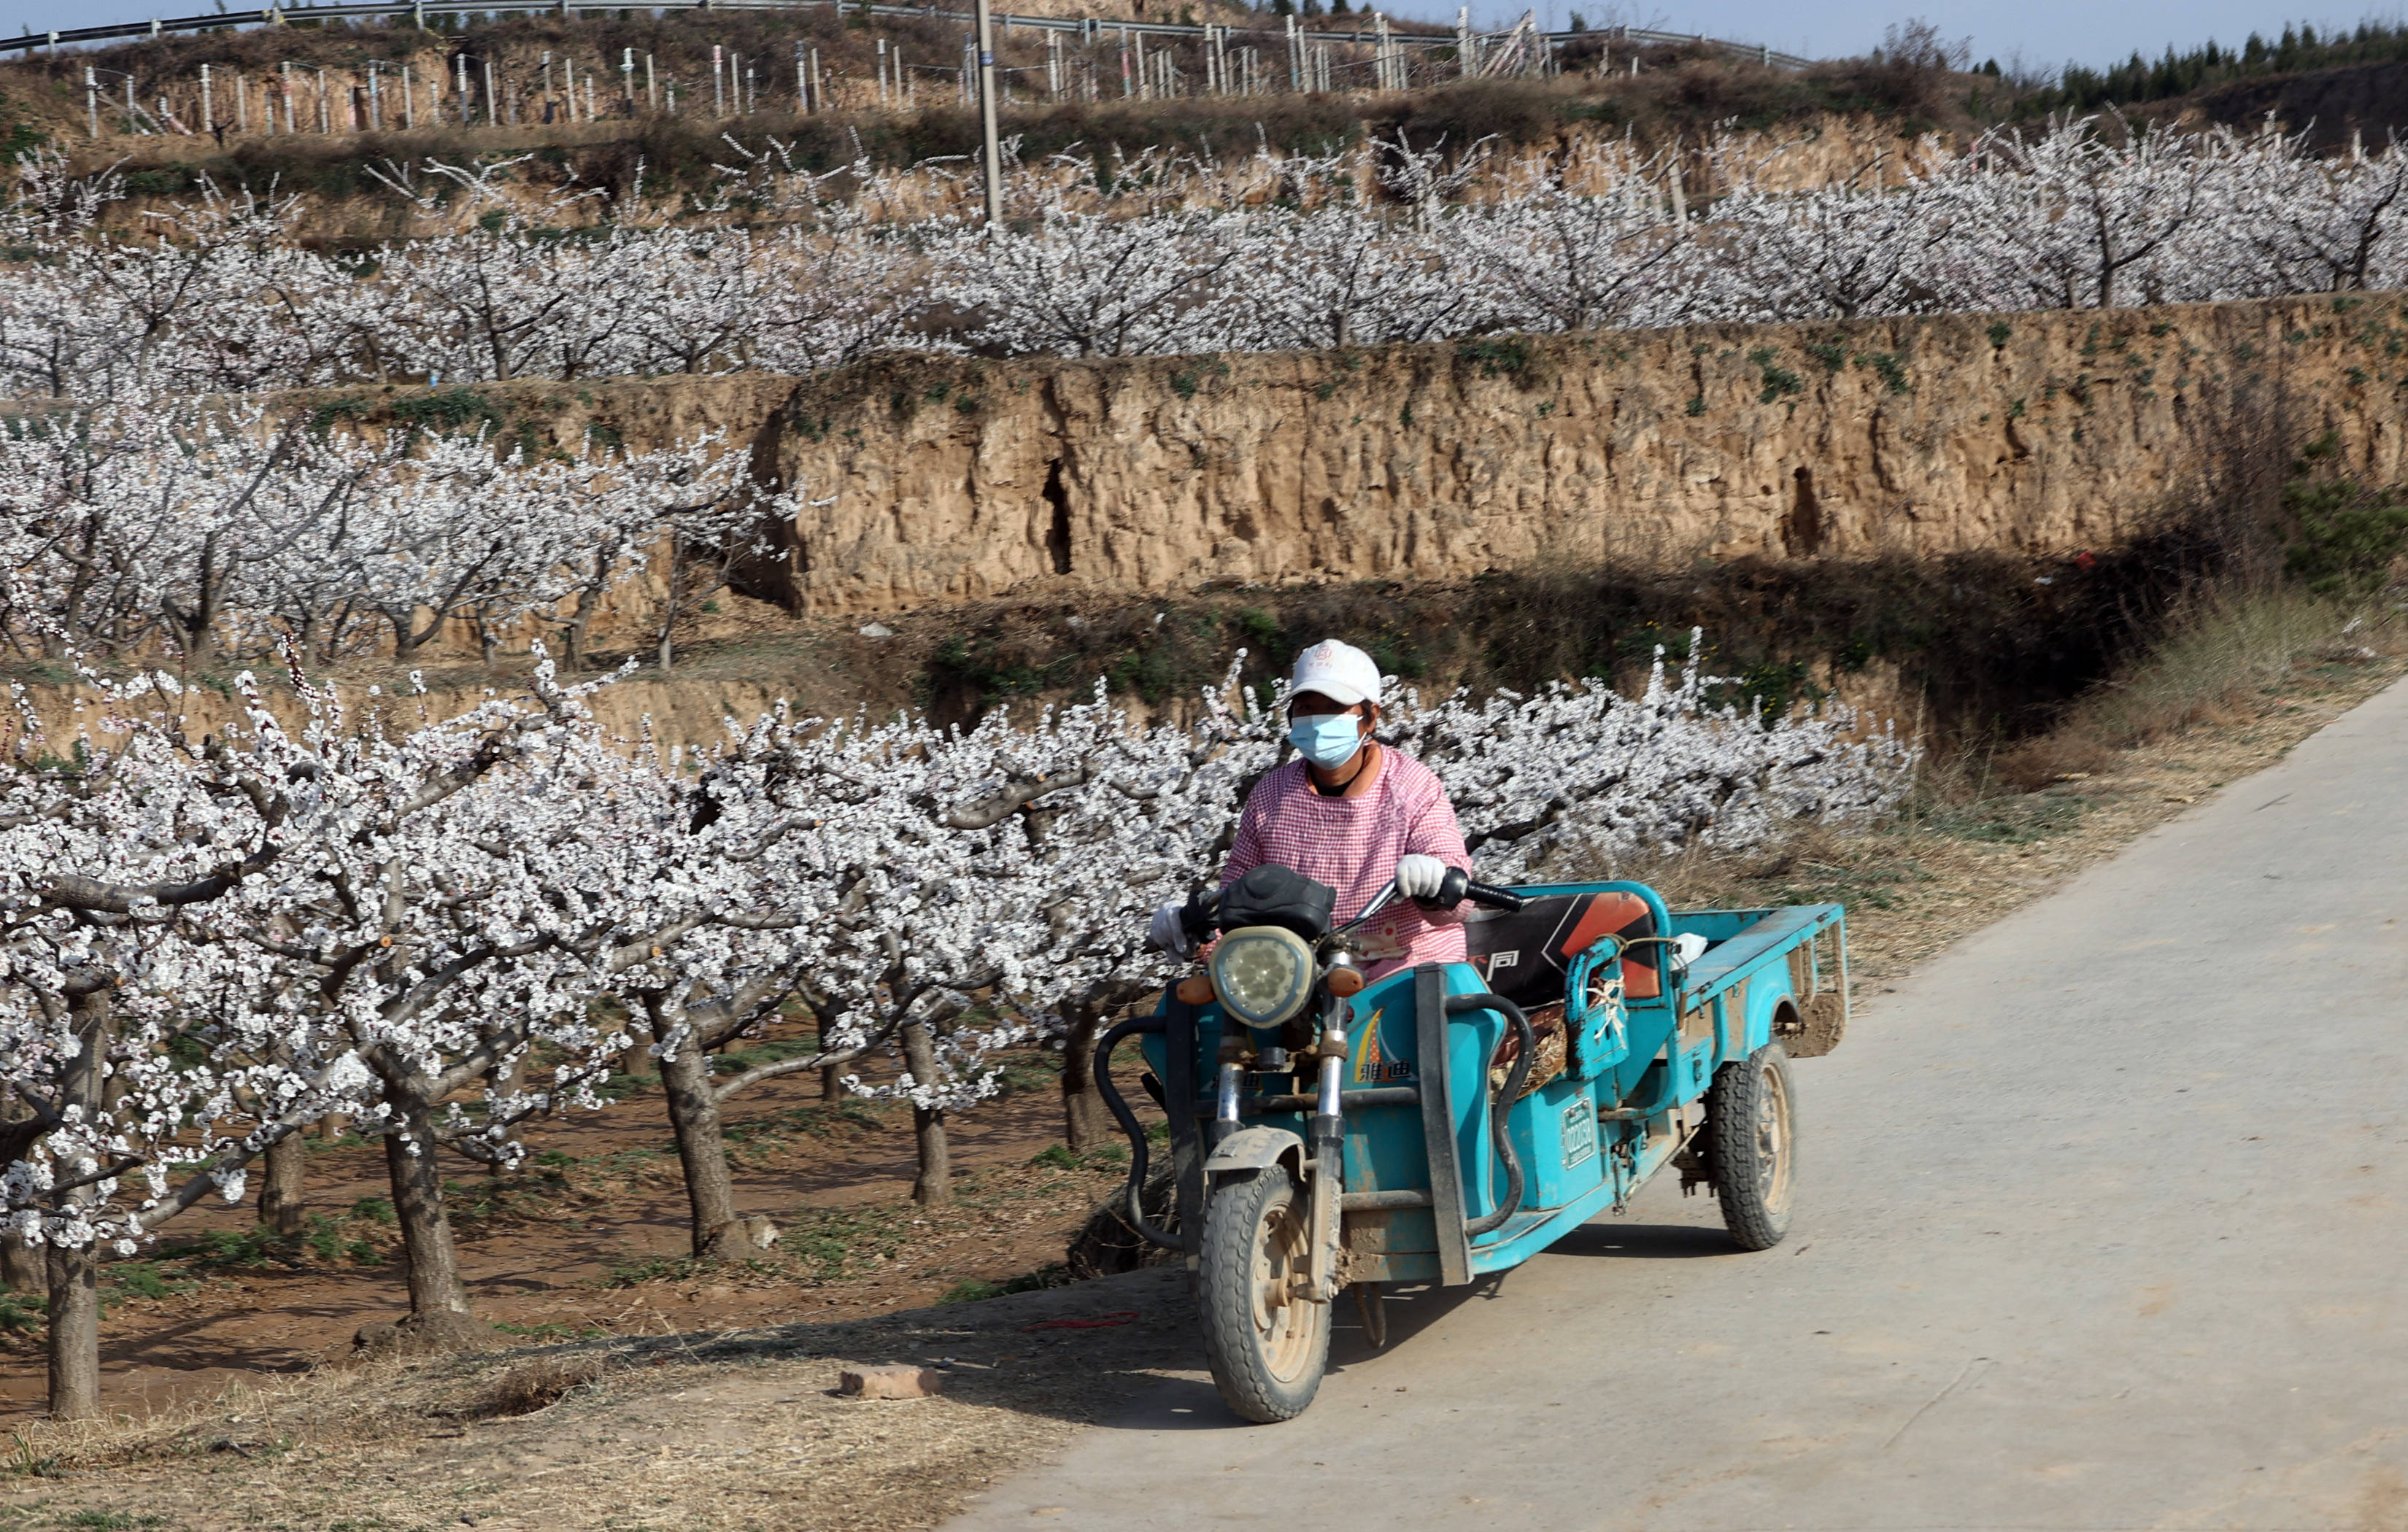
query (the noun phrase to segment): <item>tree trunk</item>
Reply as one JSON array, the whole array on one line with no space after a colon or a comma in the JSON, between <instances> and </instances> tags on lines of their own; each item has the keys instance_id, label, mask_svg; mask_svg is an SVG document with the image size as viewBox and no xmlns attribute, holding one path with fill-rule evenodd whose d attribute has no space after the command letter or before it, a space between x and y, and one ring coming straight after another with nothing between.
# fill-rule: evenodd
<instances>
[{"instance_id":1,"label":"tree trunk","mask_svg":"<svg viewBox=\"0 0 2408 1532\"><path fill-rule=\"evenodd\" d=\"M666 573L666 595L661 611L657 640L656 662L662 672L668 673L673 664L673 631L681 608L681 566L677 539L673 532L670 537Z\"/></svg>"},{"instance_id":2,"label":"tree trunk","mask_svg":"<svg viewBox=\"0 0 2408 1532\"><path fill-rule=\"evenodd\" d=\"M931 1207L947 1205L951 1198L949 1153L943 1110L914 1105L913 1117L919 1171L912 1194L915 1200ZM915 1082L923 1087L934 1085L939 1078L933 1042L925 1023L914 1020L900 1027L906 1065Z\"/></svg>"},{"instance_id":3,"label":"tree trunk","mask_svg":"<svg viewBox=\"0 0 2408 1532\"><path fill-rule=\"evenodd\" d=\"M821 1095L824 1101L836 1101L844 1095L843 1067L839 1065L826 1065L819 1069Z\"/></svg>"},{"instance_id":4,"label":"tree trunk","mask_svg":"<svg viewBox=\"0 0 2408 1532\"><path fill-rule=\"evenodd\" d=\"M100 1415L98 1263L92 1246L73 1248L48 1246L48 1378L50 1419L62 1421L93 1419ZM69 1201L89 1197L89 1187L68 1194Z\"/></svg>"},{"instance_id":5,"label":"tree trunk","mask_svg":"<svg viewBox=\"0 0 2408 1532\"><path fill-rule=\"evenodd\" d=\"M266 1150L258 1205L259 1221L278 1234L289 1236L298 1234L304 1225L303 1202L307 1142L298 1131L286 1133Z\"/></svg>"},{"instance_id":6,"label":"tree trunk","mask_svg":"<svg viewBox=\"0 0 2408 1532\"><path fill-rule=\"evenodd\" d=\"M57 1420L91 1419L99 1416L99 1310L96 1252L91 1244L70 1249L53 1244L47 1248L47 1331L50 1416ZM106 1089L103 1068L110 1049L111 1014L108 991L99 990L72 1001L72 1024L80 1047L62 1083L61 1102L92 1121L100 1110ZM88 1206L97 1198L96 1187L87 1185L69 1189L62 1198L62 1213Z\"/></svg>"},{"instance_id":7,"label":"tree trunk","mask_svg":"<svg viewBox=\"0 0 2408 1532\"><path fill-rule=\"evenodd\" d=\"M14 1233L0 1235L0 1284L16 1293L45 1293L48 1283L47 1262L41 1247L29 1244ZM0 1124L18 1128L30 1120L33 1112L11 1092L0 1094Z\"/></svg>"},{"instance_id":8,"label":"tree trunk","mask_svg":"<svg viewBox=\"0 0 2408 1532\"><path fill-rule=\"evenodd\" d=\"M47 1263L42 1249L28 1244L19 1236L12 1234L0 1237L0 1281L9 1291L30 1293L46 1291L48 1283Z\"/></svg>"},{"instance_id":9,"label":"tree trunk","mask_svg":"<svg viewBox=\"0 0 2408 1532\"><path fill-rule=\"evenodd\" d=\"M731 1226L738 1223L732 1181L724 1147L719 1107L710 1083L706 1053L688 1039L660 1063L665 1095L681 1162L691 1213L691 1247L696 1259L712 1258L730 1253L724 1247Z\"/></svg>"},{"instance_id":10,"label":"tree trunk","mask_svg":"<svg viewBox=\"0 0 2408 1532\"><path fill-rule=\"evenodd\" d=\"M1096 1040L1101 1029L1102 1008L1083 1003L1071 1009L1061 1081L1066 1143L1073 1153L1084 1153L1105 1142L1108 1133L1108 1113L1096 1082Z\"/></svg>"},{"instance_id":11,"label":"tree trunk","mask_svg":"<svg viewBox=\"0 0 2408 1532\"><path fill-rule=\"evenodd\" d=\"M434 1328L448 1320L471 1321L473 1315L460 1273L457 1253L444 1201L435 1136L427 1106L415 1101L394 1101L396 1124L384 1139L394 1211L403 1238L407 1281L412 1321L422 1328Z\"/></svg>"},{"instance_id":12,"label":"tree trunk","mask_svg":"<svg viewBox=\"0 0 2408 1532\"><path fill-rule=\"evenodd\" d=\"M587 662L587 643L593 616L600 606L604 591L608 585L609 556L606 553L596 557L600 566L596 569L595 581L580 591L564 635L564 665L571 672L585 668Z\"/></svg>"}]
</instances>

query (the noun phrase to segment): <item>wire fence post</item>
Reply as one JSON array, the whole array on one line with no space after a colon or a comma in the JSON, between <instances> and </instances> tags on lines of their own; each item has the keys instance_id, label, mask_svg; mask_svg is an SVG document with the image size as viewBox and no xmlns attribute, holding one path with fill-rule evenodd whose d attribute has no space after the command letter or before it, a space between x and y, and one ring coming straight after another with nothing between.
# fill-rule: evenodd
<instances>
[{"instance_id":1,"label":"wire fence post","mask_svg":"<svg viewBox=\"0 0 2408 1532\"><path fill-rule=\"evenodd\" d=\"M976 36L976 75L982 129L985 222L991 229L1002 220L1002 190L991 0L975 0Z\"/></svg>"}]
</instances>

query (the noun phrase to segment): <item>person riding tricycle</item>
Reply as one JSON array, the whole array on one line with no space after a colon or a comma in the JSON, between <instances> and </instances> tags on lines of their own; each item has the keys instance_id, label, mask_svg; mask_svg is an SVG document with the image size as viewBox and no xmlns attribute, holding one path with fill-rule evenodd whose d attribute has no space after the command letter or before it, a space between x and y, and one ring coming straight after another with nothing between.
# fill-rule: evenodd
<instances>
[{"instance_id":1,"label":"person riding tricycle","mask_svg":"<svg viewBox=\"0 0 2408 1532\"><path fill-rule=\"evenodd\" d=\"M1777 1244L1788 1227L1796 1157L1789 1056L1828 1052L1845 1027L1847 1001L1844 924L1839 905L1672 913L1647 885L1624 881L1501 888L1474 881L1455 818L1433 773L1375 739L1380 675L1362 651L1332 641L1305 651L1292 680L1291 736L1300 758L1266 775L1250 795L1220 885L1155 912L1153 939L1180 957L1201 952L1205 969L1170 984L1154 1013L1120 1023L1098 1042L1098 1085L1132 1147L1129 1207L1140 1236L1183 1254L1194 1276L1206 1352L1222 1397L1247 1421L1289 1419L1311 1404L1326 1367L1335 1298L1351 1285L1374 1345L1384 1342L1383 1283L1460 1283L1521 1264L1675 1163L1685 1185L1712 1183L1732 1238L1748 1251ZM1148 1138L1111 1075L1112 1049L1140 1037L1148 1089L1168 1114L1175 1195L1167 1228L1145 1213Z\"/></svg>"}]
</instances>

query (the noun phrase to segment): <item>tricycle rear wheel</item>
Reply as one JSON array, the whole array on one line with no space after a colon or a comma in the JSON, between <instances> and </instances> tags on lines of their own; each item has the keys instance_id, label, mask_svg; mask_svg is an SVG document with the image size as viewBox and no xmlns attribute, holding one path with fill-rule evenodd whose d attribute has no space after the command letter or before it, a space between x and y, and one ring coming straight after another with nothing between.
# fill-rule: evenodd
<instances>
[{"instance_id":1,"label":"tricycle rear wheel","mask_svg":"<svg viewBox=\"0 0 2408 1532\"><path fill-rule=\"evenodd\" d=\"M1796 1121L1787 1056L1779 1043L1769 1043L1743 1060L1722 1067L1708 1095L1706 1127L1708 1166L1728 1232L1743 1251L1763 1251L1779 1243L1788 1231L1796 1160Z\"/></svg>"},{"instance_id":2,"label":"tricycle rear wheel","mask_svg":"<svg viewBox=\"0 0 2408 1532\"><path fill-rule=\"evenodd\" d=\"M1310 1405L1323 1378L1330 1339L1330 1304L1312 1301L1303 1292L1310 1271L1310 1202L1284 1166L1228 1174L1216 1183L1209 1200L1202 1228L1197 1296L1210 1367L1220 1394L1232 1410L1250 1422L1268 1424L1293 1418Z\"/></svg>"}]
</instances>

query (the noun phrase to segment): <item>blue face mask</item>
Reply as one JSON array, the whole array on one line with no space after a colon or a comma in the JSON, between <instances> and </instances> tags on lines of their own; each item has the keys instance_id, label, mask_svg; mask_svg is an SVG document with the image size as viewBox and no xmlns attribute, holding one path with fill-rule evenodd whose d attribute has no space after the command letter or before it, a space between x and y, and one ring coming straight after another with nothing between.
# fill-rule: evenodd
<instances>
[{"instance_id":1,"label":"blue face mask","mask_svg":"<svg viewBox=\"0 0 2408 1532\"><path fill-rule=\"evenodd\" d=\"M1307 761L1326 770L1340 766L1355 753L1362 741L1359 717L1351 713L1299 716L1292 723L1288 737Z\"/></svg>"}]
</instances>

